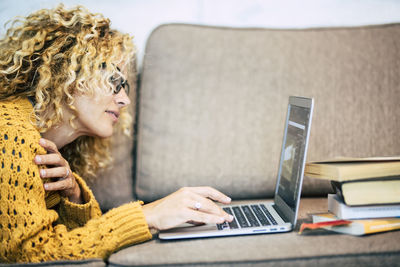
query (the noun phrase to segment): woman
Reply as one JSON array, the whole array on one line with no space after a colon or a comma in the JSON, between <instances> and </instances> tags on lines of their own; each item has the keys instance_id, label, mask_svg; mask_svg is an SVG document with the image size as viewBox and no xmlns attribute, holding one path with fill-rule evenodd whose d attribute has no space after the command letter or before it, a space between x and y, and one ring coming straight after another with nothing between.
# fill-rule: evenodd
<instances>
[{"instance_id":1,"label":"woman","mask_svg":"<svg viewBox=\"0 0 400 267\"><path fill-rule=\"evenodd\" d=\"M33 262L63 259L106 258L114 251L126 245L142 242L151 238L150 229L167 229L185 222L206 223L220 223L233 220L231 216L218 207L212 200L228 204L231 199L214 189L206 187L182 189L161 200L145 205L140 202L129 203L114 209L103 215L92 193L82 178L95 174L97 170L110 162L109 139L115 129L129 129L130 118L124 109L130 102L128 97L129 85L125 76L134 53L131 37L109 28L109 20L99 15L95 15L80 7L68 10L61 5L53 10L40 10L13 25L0 42L0 190L0 260L6 262Z\"/></svg>"}]
</instances>

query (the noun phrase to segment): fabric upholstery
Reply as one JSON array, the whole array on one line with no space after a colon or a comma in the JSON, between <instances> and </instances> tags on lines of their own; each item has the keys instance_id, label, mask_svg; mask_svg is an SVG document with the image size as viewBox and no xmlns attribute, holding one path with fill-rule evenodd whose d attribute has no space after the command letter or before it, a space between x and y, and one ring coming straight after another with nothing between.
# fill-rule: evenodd
<instances>
[{"instance_id":1,"label":"fabric upholstery","mask_svg":"<svg viewBox=\"0 0 400 267\"><path fill-rule=\"evenodd\" d=\"M339 234L321 229L316 232L305 232L299 236L298 230L302 222L312 221L307 214L327 211L327 198L303 198L300 203L298 224L294 231L287 233L212 238L175 241L162 241L155 239L146 243L126 248L112 255L109 259L109 266L163 266L167 265L222 266L250 266L254 265L265 266L397 266L400 259L400 231L389 232L381 234L359 237Z\"/></svg>"},{"instance_id":2,"label":"fabric upholstery","mask_svg":"<svg viewBox=\"0 0 400 267\"><path fill-rule=\"evenodd\" d=\"M148 201L167 195L182 186L208 185L216 187L235 199L272 197L277 173L288 95L298 95L315 98L315 111L311 131L308 161L343 156L386 156L399 154L400 106L400 25L390 25L348 28L292 30L246 29L171 24L158 27L148 39L143 66L143 78L140 90L140 102L138 132L136 191L139 198ZM328 183L305 178L303 191L305 195L324 195L331 190Z\"/></svg>"}]
</instances>

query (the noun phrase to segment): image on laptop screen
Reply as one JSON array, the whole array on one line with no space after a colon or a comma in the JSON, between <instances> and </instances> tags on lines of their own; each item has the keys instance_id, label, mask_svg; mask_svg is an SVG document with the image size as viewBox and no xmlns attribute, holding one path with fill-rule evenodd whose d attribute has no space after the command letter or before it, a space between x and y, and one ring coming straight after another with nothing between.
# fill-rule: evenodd
<instances>
[{"instance_id":1,"label":"image on laptop screen","mask_svg":"<svg viewBox=\"0 0 400 267\"><path fill-rule=\"evenodd\" d=\"M285 133L284 147L282 153L282 163L279 180L279 184L277 194L284 200L291 210L295 212L296 205L299 194L299 190L301 190L301 180L297 178L301 176L301 175L304 158L306 146L305 144L307 137L308 124L310 113L310 109L308 108L292 105L290 105L289 111L289 115L286 134Z\"/></svg>"}]
</instances>

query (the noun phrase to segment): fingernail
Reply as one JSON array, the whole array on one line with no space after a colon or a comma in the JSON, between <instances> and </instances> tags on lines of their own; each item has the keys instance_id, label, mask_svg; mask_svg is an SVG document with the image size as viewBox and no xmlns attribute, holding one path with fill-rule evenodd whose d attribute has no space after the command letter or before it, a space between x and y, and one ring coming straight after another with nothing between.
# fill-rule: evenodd
<instances>
[{"instance_id":1,"label":"fingernail","mask_svg":"<svg viewBox=\"0 0 400 267\"><path fill-rule=\"evenodd\" d=\"M45 145L45 140L42 138L40 138L39 142L41 145Z\"/></svg>"},{"instance_id":2,"label":"fingernail","mask_svg":"<svg viewBox=\"0 0 400 267\"><path fill-rule=\"evenodd\" d=\"M221 219L220 217L221 223L225 222L225 218L221 217Z\"/></svg>"},{"instance_id":3,"label":"fingernail","mask_svg":"<svg viewBox=\"0 0 400 267\"><path fill-rule=\"evenodd\" d=\"M228 197L226 198L227 202L230 202L232 200L230 199L232 198Z\"/></svg>"},{"instance_id":4,"label":"fingernail","mask_svg":"<svg viewBox=\"0 0 400 267\"><path fill-rule=\"evenodd\" d=\"M233 221L232 220L235 218L231 215L229 215L229 220Z\"/></svg>"},{"instance_id":5,"label":"fingernail","mask_svg":"<svg viewBox=\"0 0 400 267\"><path fill-rule=\"evenodd\" d=\"M46 173L47 172L43 169L40 170L40 175L43 177L45 177Z\"/></svg>"},{"instance_id":6,"label":"fingernail","mask_svg":"<svg viewBox=\"0 0 400 267\"><path fill-rule=\"evenodd\" d=\"M44 184L44 189L47 190L48 190L48 185L46 184Z\"/></svg>"},{"instance_id":7,"label":"fingernail","mask_svg":"<svg viewBox=\"0 0 400 267\"><path fill-rule=\"evenodd\" d=\"M36 156L35 159L35 160L37 163L41 163L41 161L42 161L40 156Z\"/></svg>"}]
</instances>

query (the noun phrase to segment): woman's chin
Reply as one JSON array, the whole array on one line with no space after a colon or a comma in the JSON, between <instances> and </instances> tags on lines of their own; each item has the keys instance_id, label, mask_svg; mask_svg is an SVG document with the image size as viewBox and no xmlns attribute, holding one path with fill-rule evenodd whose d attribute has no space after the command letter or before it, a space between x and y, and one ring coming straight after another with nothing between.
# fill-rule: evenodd
<instances>
[{"instance_id":1,"label":"woman's chin","mask_svg":"<svg viewBox=\"0 0 400 267\"><path fill-rule=\"evenodd\" d=\"M97 131L93 134L95 136L101 138L108 138L112 136L114 131L112 126L110 129L105 129Z\"/></svg>"}]
</instances>

